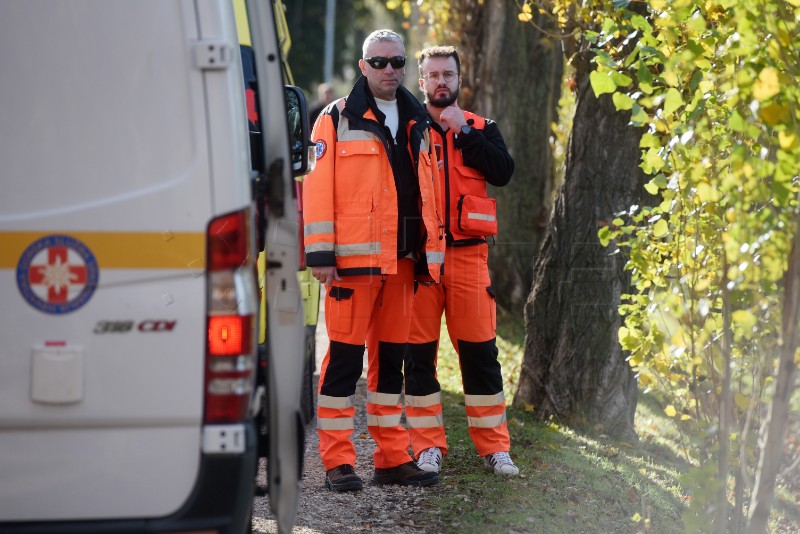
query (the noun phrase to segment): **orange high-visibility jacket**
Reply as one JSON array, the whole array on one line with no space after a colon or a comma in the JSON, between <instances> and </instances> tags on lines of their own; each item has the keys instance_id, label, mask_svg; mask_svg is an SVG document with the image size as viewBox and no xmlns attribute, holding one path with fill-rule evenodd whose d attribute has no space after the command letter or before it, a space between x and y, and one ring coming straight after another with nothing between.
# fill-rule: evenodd
<instances>
[{"instance_id":1,"label":"orange high-visibility jacket","mask_svg":"<svg viewBox=\"0 0 800 534\"><path fill-rule=\"evenodd\" d=\"M354 112L361 97L365 98L366 80L361 78L346 101L340 100L327 107L317 119L312 134L317 153L316 169L303 180L305 249L308 266L335 266L340 275L393 274L397 273L398 203L394 176L387 149L393 141L369 107L362 105L364 111L359 114ZM405 104L414 109L414 117L406 127L412 164L419 184L422 221L418 265L427 264L427 273L437 283L444 258L443 219L439 213L438 169L430 142L429 119L426 111L405 88L399 87L396 98L406 98ZM354 94L360 89L362 94Z\"/></svg>"},{"instance_id":2,"label":"orange high-visibility jacket","mask_svg":"<svg viewBox=\"0 0 800 534\"><path fill-rule=\"evenodd\" d=\"M486 182L496 186L503 186L508 183L514 170L514 163L505 146L504 141L495 122L464 110L467 123L476 131L468 135L451 129L443 133L435 123L431 133L432 143L441 154L440 159L444 159L444 172L440 172L440 188L442 192L440 208L445 217L448 244L467 244L486 241L483 237L476 237L476 233L465 233L460 230L461 211L465 196L472 196L485 199L489 198ZM468 156L465 162L465 152Z\"/></svg>"}]
</instances>

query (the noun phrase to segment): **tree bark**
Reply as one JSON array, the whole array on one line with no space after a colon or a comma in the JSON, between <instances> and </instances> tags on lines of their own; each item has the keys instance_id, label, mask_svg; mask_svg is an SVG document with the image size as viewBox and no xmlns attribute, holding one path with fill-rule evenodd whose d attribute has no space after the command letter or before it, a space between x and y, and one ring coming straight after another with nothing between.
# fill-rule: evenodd
<instances>
[{"instance_id":1,"label":"tree bark","mask_svg":"<svg viewBox=\"0 0 800 534\"><path fill-rule=\"evenodd\" d=\"M636 439L633 422L637 398L637 382L618 341L621 317L617 310L621 295L629 290L630 276L624 269L625 258L600 244L597 234L600 225L613 219L615 213L628 210L632 204L641 204L644 179L639 167L641 130L628 125L630 113L616 111L609 94L596 99L589 83L588 53L584 51L582 64L576 57L577 104L567 161L565 181L558 193L554 215L535 267L533 287L526 304L526 339L522 369L514 404L530 403L541 418L553 416L573 427L593 429L622 439Z\"/></svg>"},{"instance_id":2,"label":"tree bark","mask_svg":"<svg viewBox=\"0 0 800 534\"><path fill-rule=\"evenodd\" d=\"M800 303L800 224L798 224L792 246L787 269L784 278L784 298L782 328L782 348L776 381L775 392L766 426L766 439L759 461L749 514L747 532L754 534L766 532L767 524L774 495L775 481L783 454L783 447L791 399L794 388L794 376L796 368L795 357L798 346L797 326Z\"/></svg>"},{"instance_id":3,"label":"tree bark","mask_svg":"<svg viewBox=\"0 0 800 534\"><path fill-rule=\"evenodd\" d=\"M490 193L497 199L499 232L490 256L492 282L499 306L521 315L531 286L535 257L538 253L552 209L555 177L550 146L551 124L556 120L563 70L563 57L559 41L545 35L534 27L518 21L519 6L514 0L488 0L474 20L475 31L467 27L466 36L473 35L477 44L472 51L468 45L465 55L471 63L466 64L462 104L465 108L496 121L516 165L511 182L504 188L490 188ZM543 18L538 24L552 26L552 23Z\"/></svg>"}]
</instances>

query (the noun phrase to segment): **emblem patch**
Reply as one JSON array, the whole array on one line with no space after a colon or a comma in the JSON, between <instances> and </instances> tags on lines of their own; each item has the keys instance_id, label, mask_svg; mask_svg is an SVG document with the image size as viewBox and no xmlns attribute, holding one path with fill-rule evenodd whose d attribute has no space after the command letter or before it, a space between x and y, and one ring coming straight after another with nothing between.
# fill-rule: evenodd
<instances>
[{"instance_id":1,"label":"emblem patch","mask_svg":"<svg viewBox=\"0 0 800 534\"><path fill-rule=\"evenodd\" d=\"M95 257L86 245L77 239L64 235L49 235L39 239L28 246L20 257L17 267L17 285L24 299L32 306L42 312L50 314L66 314L78 309L88 302L97 287L99 271Z\"/></svg>"},{"instance_id":2,"label":"emblem patch","mask_svg":"<svg viewBox=\"0 0 800 534\"><path fill-rule=\"evenodd\" d=\"M327 146L324 140L319 140L315 141L315 145L316 159L318 160L322 158L326 152Z\"/></svg>"}]
</instances>

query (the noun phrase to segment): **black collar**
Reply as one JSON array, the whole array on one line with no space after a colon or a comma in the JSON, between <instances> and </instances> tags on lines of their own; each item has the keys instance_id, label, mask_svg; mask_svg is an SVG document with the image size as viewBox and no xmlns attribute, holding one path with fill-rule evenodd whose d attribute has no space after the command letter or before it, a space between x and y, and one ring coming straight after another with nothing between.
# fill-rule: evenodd
<instances>
[{"instance_id":1,"label":"black collar","mask_svg":"<svg viewBox=\"0 0 800 534\"><path fill-rule=\"evenodd\" d=\"M378 109L375 99L368 85L366 77L361 76L354 85L346 101L345 107L345 111L349 111L354 117L363 117L367 110L372 110L376 117L383 123L385 117L382 112ZM418 122L427 118L427 111L412 94L411 92L401 85L397 88L396 96L398 103L398 112L401 124L405 124L412 119Z\"/></svg>"}]
</instances>

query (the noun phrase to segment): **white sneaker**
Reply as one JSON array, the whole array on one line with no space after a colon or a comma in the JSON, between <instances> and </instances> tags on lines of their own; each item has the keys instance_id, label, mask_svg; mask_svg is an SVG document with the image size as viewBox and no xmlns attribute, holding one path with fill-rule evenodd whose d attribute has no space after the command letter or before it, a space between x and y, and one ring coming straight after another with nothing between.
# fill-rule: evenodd
<instances>
[{"instance_id":1,"label":"white sneaker","mask_svg":"<svg viewBox=\"0 0 800 534\"><path fill-rule=\"evenodd\" d=\"M416 463L417 463L418 467L425 471L439 473L442 461L442 451L437 447L432 447L422 451L419 456Z\"/></svg>"},{"instance_id":2,"label":"white sneaker","mask_svg":"<svg viewBox=\"0 0 800 534\"><path fill-rule=\"evenodd\" d=\"M519 469L513 462L508 452L497 452L484 456L484 469L487 471L505 475L514 476L519 474Z\"/></svg>"}]
</instances>

